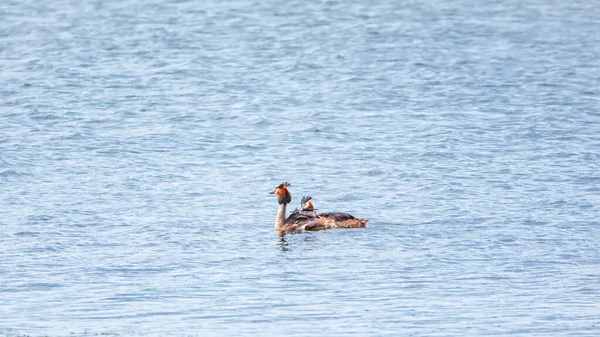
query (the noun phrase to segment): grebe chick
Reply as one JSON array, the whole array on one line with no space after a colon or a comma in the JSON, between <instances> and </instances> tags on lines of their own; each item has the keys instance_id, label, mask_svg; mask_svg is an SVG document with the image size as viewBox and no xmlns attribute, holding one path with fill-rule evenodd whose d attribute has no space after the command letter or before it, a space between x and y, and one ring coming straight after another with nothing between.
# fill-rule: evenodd
<instances>
[{"instance_id":1,"label":"grebe chick","mask_svg":"<svg viewBox=\"0 0 600 337\"><path fill-rule=\"evenodd\" d=\"M311 229L314 224L311 223L317 221L317 215L310 201L311 197L303 197L301 200L301 204L300 209L295 209L286 220L286 223L292 223L302 224L306 223L306 227L303 230L314 230L316 229Z\"/></svg>"},{"instance_id":2,"label":"grebe chick","mask_svg":"<svg viewBox=\"0 0 600 337\"><path fill-rule=\"evenodd\" d=\"M311 197L302 197L300 210L295 210L286 220L286 207L291 201L291 194L287 188L291 185L286 182L276 187L271 193L276 195L280 206L277 215L275 225L275 229L281 231L290 231L294 232L309 231L316 231L337 228L362 228L367 227L368 220L362 219L358 219L346 213L329 213L317 214L311 201Z\"/></svg>"},{"instance_id":3,"label":"grebe chick","mask_svg":"<svg viewBox=\"0 0 600 337\"><path fill-rule=\"evenodd\" d=\"M311 201L312 198L309 196L307 197L303 197L301 201L301 210L304 211L315 211L314 207Z\"/></svg>"}]
</instances>

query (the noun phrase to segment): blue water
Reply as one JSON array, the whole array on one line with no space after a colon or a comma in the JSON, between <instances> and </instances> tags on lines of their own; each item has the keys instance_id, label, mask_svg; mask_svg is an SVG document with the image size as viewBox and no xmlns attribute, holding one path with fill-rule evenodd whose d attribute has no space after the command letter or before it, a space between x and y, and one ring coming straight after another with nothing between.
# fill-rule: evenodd
<instances>
[{"instance_id":1,"label":"blue water","mask_svg":"<svg viewBox=\"0 0 600 337\"><path fill-rule=\"evenodd\" d=\"M4 0L0 5L0 329L2 335L59 336L71 335L332 336L600 336L600 8L595 1L490 0L360 1L58 1ZM283 181L292 182L293 208L303 195L311 195L319 211L344 211L370 220L370 228L278 236L273 227L278 204L268 192Z\"/></svg>"}]
</instances>

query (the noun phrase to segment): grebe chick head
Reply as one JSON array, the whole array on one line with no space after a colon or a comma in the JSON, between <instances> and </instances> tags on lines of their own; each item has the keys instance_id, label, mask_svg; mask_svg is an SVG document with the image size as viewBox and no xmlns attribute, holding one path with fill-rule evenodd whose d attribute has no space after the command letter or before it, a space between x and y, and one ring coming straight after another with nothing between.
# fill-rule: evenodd
<instances>
[{"instance_id":1,"label":"grebe chick head","mask_svg":"<svg viewBox=\"0 0 600 337\"><path fill-rule=\"evenodd\" d=\"M276 187L270 194L275 194L278 198L279 205L280 204L289 204L291 201L291 194L288 189L287 187L292 185L286 182L285 182Z\"/></svg>"},{"instance_id":2,"label":"grebe chick head","mask_svg":"<svg viewBox=\"0 0 600 337\"><path fill-rule=\"evenodd\" d=\"M307 197L303 197L301 201L301 210L304 211L314 211L314 207L311 201L311 197L309 196Z\"/></svg>"}]
</instances>

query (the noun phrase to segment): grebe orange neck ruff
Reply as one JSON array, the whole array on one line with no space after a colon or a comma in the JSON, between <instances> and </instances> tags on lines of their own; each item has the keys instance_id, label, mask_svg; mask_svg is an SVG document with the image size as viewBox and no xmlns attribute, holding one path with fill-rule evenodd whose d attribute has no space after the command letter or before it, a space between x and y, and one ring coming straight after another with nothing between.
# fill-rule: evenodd
<instances>
[{"instance_id":1,"label":"grebe orange neck ruff","mask_svg":"<svg viewBox=\"0 0 600 337\"><path fill-rule=\"evenodd\" d=\"M276 187L270 194L274 194L278 197L279 208L275 224L275 229L281 229L285 223L286 219L286 205L291 202L292 198L291 199L291 194L288 189L291 184L285 182Z\"/></svg>"}]
</instances>

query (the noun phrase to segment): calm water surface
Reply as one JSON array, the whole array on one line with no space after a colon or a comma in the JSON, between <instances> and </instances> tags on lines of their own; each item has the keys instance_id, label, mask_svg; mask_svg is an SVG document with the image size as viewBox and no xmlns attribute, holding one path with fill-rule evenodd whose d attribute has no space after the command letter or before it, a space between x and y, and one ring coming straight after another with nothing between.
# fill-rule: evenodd
<instances>
[{"instance_id":1,"label":"calm water surface","mask_svg":"<svg viewBox=\"0 0 600 337\"><path fill-rule=\"evenodd\" d=\"M595 1L457 1L443 0L407 1L60 1L4 0L0 8L0 333L6 335L54 336L108 334L124 335L305 336L323 335L392 336L599 336L600 330L600 7ZM279 236L272 230L278 203L267 193L284 180L292 183L294 208L302 195L311 195L320 211L344 211L370 219L370 228Z\"/></svg>"}]
</instances>

